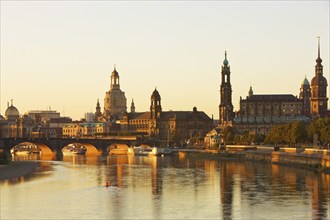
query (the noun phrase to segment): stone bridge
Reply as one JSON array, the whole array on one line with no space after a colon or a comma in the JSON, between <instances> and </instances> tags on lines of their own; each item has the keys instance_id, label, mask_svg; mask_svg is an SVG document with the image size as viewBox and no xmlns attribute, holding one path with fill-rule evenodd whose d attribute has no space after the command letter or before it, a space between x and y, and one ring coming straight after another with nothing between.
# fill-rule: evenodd
<instances>
[{"instance_id":1,"label":"stone bridge","mask_svg":"<svg viewBox=\"0 0 330 220\"><path fill-rule=\"evenodd\" d=\"M40 148L42 153L58 153L62 154L62 148L70 144L76 143L80 143L84 145L87 149L87 154L107 154L109 145L121 145L123 144L129 146L134 145L138 145L147 142L143 141L138 141L134 139L107 138L0 138L0 149L4 149L7 152L16 145L22 143L27 142L35 144Z\"/></svg>"}]
</instances>

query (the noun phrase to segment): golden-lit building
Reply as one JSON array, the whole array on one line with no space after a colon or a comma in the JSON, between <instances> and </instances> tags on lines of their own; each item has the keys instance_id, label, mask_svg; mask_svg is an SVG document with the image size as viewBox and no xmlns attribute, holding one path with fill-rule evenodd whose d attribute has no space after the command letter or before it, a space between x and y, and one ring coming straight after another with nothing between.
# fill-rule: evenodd
<instances>
[{"instance_id":1,"label":"golden-lit building","mask_svg":"<svg viewBox=\"0 0 330 220\"><path fill-rule=\"evenodd\" d=\"M312 78L311 83L311 97L310 101L311 107L310 106L311 111L311 115L315 117L325 117L327 113L328 107L327 86L328 86L326 78L323 75L323 71L322 60L320 57L320 38L318 41L318 56L316 60L315 72L315 76Z\"/></svg>"},{"instance_id":2,"label":"golden-lit building","mask_svg":"<svg viewBox=\"0 0 330 220\"><path fill-rule=\"evenodd\" d=\"M105 120L108 121L112 121L123 118L122 117L124 112L126 112L127 108L126 101L125 92L121 91L120 87L119 74L116 69L116 67L115 66L114 70L111 75L111 79L110 90L106 92L106 95L104 99L104 110L102 115ZM97 103L97 109L96 114L95 114L99 121L103 121L102 120L100 112L99 100Z\"/></svg>"},{"instance_id":3,"label":"golden-lit building","mask_svg":"<svg viewBox=\"0 0 330 220\"><path fill-rule=\"evenodd\" d=\"M235 117L232 126L241 131L252 131L256 133L263 134L269 133L272 127L277 124L284 124L296 121L300 121L307 123L312 119L309 117L325 117L327 114L327 103L328 99L327 94L327 81L323 74L322 60L320 57L320 43L318 40L318 56L316 60L315 73L310 85L306 77L303 81L300 88L299 98L290 94L259 94L255 95L251 86L248 95L245 99L240 98L240 108ZM231 98L225 97L221 92L221 100L231 100ZM228 63L225 58L224 65ZM223 119L221 124L225 124ZM228 92L226 94L232 95Z\"/></svg>"},{"instance_id":4,"label":"golden-lit building","mask_svg":"<svg viewBox=\"0 0 330 220\"><path fill-rule=\"evenodd\" d=\"M63 137L92 137L99 134L103 134L107 132L107 128L105 123L71 123L63 126L63 131L62 129Z\"/></svg>"},{"instance_id":5,"label":"golden-lit building","mask_svg":"<svg viewBox=\"0 0 330 220\"><path fill-rule=\"evenodd\" d=\"M156 88L151 95L151 100L150 111L146 112L137 112L133 111L129 113L125 112L121 121L120 122L122 131L135 132L142 133L152 138L153 137L162 142L163 146L169 143L175 143L179 144L190 139L196 139L203 138L208 131L212 129L213 125L213 120L202 111L198 111L195 106L192 111L162 111L161 102L161 98L159 93Z\"/></svg>"},{"instance_id":6,"label":"golden-lit building","mask_svg":"<svg viewBox=\"0 0 330 220\"><path fill-rule=\"evenodd\" d=\"M11 104L10 106L8 101L7 106L7 108L5 112L5 116L3 117L2 115L0 118L0 136L3 137L21 137L22 135L22 129L20 125L20 117L18 109L13 105L13 100L11 100Z\"/></svg>"},{"instance_id":7,"label":"golden-lit building","mask_svg":"<svg viewBox=\"0 0 330 220\"><path fill-rule=\"evenodd\" d=\"M234 127L241 131L254 131L261 134L267 134L275 124L283 124L295 121L299 121L308 122L310 119L303 114L302 113L302 109L303 101L290 94L268 94L254 95L253 92L252 87L250 87L249 95L244 99L240 98L240 109L236 116L234 120Z\"/></svg>"}]
</instances>

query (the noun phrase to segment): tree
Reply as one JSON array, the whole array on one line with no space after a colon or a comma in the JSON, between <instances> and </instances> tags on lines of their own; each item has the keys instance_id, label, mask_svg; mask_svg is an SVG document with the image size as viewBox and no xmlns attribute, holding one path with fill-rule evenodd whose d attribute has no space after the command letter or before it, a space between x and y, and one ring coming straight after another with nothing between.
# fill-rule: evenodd
<instances>
[{"instance_id":1,"label":"tree","mask_svg":"<svg viewBox=\"0 0 330 220\"><path fill-rule=\"evenodd\" d=\"M330 125L330 118L328 117L324 118L319 118L316 120L310 123L307 129L307 133L309 141L312 142L313 142L313 138L315 134L319 137L321 141L325 142L325 138L326 139L328 138L325 136L329 136L329 133L326 133L326 130L321 134L322 129L324 129L328 126Z\"/></svg>"},{"instance_id":2,"label":"tree","mask_svg":"<svg viewBox=\"0 0 330 220\"><path fill-rule=\"evenodd\" d=\"M324 143L330 144L330 125L327 125L327 126L321 129L320 134L320 140Z\"/></svg>"},{"instance_id":3,"label":"tree","mask_svg":"<svg viewBox=\"0 0 330 220\"><path fill-rule=\"evenodd\" d=\"M302 122L298 121L294 122L292 122L288 133L289 133L289 143L297 144L305 142L307 134L307 132L305 126Z\"/></svg>"},{"instance_id":4,"label":"tree","mask_svg":"<svg viewBox=\"0 0 330 220\"><path fill-rule=\"evenodd\" d=\"M226 126L223 131L223 136L226 144L230 144L233 143L235 135L233 128L230 126Z\"/></svg>"}]
</instances>

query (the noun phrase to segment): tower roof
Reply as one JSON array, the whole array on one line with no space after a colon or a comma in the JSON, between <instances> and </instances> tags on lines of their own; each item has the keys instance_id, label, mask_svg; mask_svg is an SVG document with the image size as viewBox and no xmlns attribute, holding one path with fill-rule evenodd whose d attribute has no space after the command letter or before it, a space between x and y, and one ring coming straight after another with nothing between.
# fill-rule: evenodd
<instances>
[{"instance_id":1,"label":"tower roof","mask_svg":"<svg viewBox=\"0 0 330 220\"><path fill-rule=\"evenodd\" d=\"M317 64L321 65L320 64L322 63L322 59L320 57L320 37L318 37L318 56L316 60Z\"/></svg>"},{"instance_id":2,"label":"tower roof","mask_svg":"<svg viewBox=\"0 0 330 220\"><path fill-rule=\"evenodd\" d=\"M13 100L11 100L11 106L8 105L8 107L5 112L5 116L8 117L13 116L17 117L19 116L19 112L15 106L13 106Z\"/></svg>"},{"instance_id":3,"label":"tower roof","mask_svg":"<svg viewBox=\"0 0 330 220\"><path fill-rule=\"evenodd\" d=\"M309 86L310 84L307 78L306 79L306 75L304 81L303 79L302 85L306 85Z\"/></svg>"},{"instance_id":4,"label":"tower roof","mask_svg":"<svg viewBox=\"0 0 330 220\"><path fill-rule=\"evenodd\" d=\"M156 88L155 89L152 94L151 98L161 97L160 96L160 95Z\"/></svg>"},{"instance_id":5,"label":"tower roof","mask_svg":"<svg viewBox=\"0 0 330 220\"><path fill-rule=\"evenodd\" d=\"M112 73L112 75L116 76L120 76L119 75L116 69L116 65L114 65L114 69Z\"/></svg>"},{"instance_id":6,"label":"tower roof","mask_svg":"<svg viewBox=\"0 0 330 220\"><path fill-rule=\"evenodd\" d=\"M225 58L223 62L223 63L226 67L229 63L227 59L227 52L225 50Z\"/></svg>"}]
</instances>

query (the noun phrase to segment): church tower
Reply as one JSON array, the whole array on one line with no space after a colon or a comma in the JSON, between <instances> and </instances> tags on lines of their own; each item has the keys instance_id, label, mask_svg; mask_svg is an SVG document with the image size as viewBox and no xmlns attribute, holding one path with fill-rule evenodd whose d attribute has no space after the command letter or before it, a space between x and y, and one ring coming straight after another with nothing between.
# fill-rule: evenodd
<instances>
[{"instance_id":1,"label":"church tower","mask_svg":"<svg viewBox=\"0 0 330 220\"><path fill-rule=\"evenodd\" d=\"M249 97L253 96L253 92L252 87L251 85L248 93Z\"/></svg>"},{"instance_id":2,"label":"church tower","mask_svg":"<svg viewBox=\"0 0 330 220\"><path fill-rule=\"evenodd\" d=\"M156 88L155 89L152 94L151 99L150 114L150 118L153 119L160 118L161 112L162 111L161 104L161 98L159 94L159 93Z\"/></svg>"},{"instance_id":3,"label":"church tower","mask_svg":"<svg viewBox=\"0 0 330 220\"><path fill-rule=\"evenodd\" d=\"M97 99L96 110L95 114L94 115L94 121L97 122L101 121L102 116L101 109L99 101L99 99Z\"/></svg>"},{"instance_id":4,"label":"church tower","mask_svg":"<svg viewBox=\"0 0 330 220\"><path fill-rule=\"evenodd\" d=\"M328 102L327 93L327 86L328 86L326 78L323 75L323 71L322 60L320 57L320 39L318 36L318 58L316 59L315 74L311 82L311 97L310 101L311 107L311 114L314 116L321 117L325 117L327 109L327 100Z\"/></svg>"},{"instance_id":5,"label":"church tower","mask_svg":"<svg viewBox=\"0 0 330 220\"><path fill-rule=\"evenodd\" d=\"M114 66L114 69L111 75L111 80L110 89L106 94L105 98L104 99L104 109L103 116L107 119L105 120L111 121L119 119L121 119L123 114L127 109L125 93L121 91L120 87L119 78L119 74L116 69L116 66Z\"/></svg>"},{"instance_id":6,"label":"church tower","mask_svg":"<svg viewBox=\"0 0 330 220\"><path fill-rule=\"evenodd\" d=\"M130 106L131 112L131 113L135 113L135 106L134 101L132 98L131 108Z\"/></svg>"},{"instance_id":7,"label":"church tower","mask_svg":"<svg viewBox=\"0 0 330 220\"><path fill-rule=\"evenodd\" d=\"M299 96L299 98L302 102L302 114L306 115L306 116L310 115L310 99L311 97L310 84L306 77L305 78L301 85Z\"/></svg>"},{"instance_id":8,"label":"church tower","mask_svg":"<svg viewBox=\"0 0 330 220\"><path fill-rule=\"evenodd\" d=\"M234 117L232 101L232 90L230 80L230 68L229 63L227 59L227 54L225 50L225 58L223 62L222 70L221 75L220 96L219 115L219 124L224 126L230 124L232 121Z\"/></svg>"}]
</instances>

